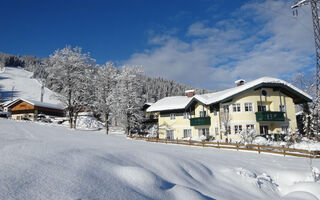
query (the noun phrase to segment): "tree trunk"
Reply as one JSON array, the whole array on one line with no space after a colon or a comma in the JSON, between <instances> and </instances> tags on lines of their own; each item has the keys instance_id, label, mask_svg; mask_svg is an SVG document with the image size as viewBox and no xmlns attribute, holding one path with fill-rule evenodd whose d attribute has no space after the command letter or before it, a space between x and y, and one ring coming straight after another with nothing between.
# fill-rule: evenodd
<instances>
[{"instance_id":1,"label":"tree trunk","mask_svg":"<svg viewBox=\"0 0 320 200\"><path fill-rule=\"evenodd\" d=\"M73 123L74 127L72 128L76 129L77 120L78 114L78 112L76 112L74 116L74 125Z\"/></svg>"},{"instance_id":2,"label":"tree trunk","mask_svg":"<svg viewBox=\"0 0 320 200\"><path fill-rule=\"evenodd\" d=\"M108 122L109 116L106 112L105 114L105 125L106 133L108 136L109 129Z\"/></svg>"},{"instance_id":3,"label":"tree trunk","mask_svg":"<svg viewBox=\"0 0 320 200\"><path fill-rule=\"evenodd\" d=\"M71 109L69 109L69 124L70 128L73 128L73 113Z\"/></svg>"}]
</instances>

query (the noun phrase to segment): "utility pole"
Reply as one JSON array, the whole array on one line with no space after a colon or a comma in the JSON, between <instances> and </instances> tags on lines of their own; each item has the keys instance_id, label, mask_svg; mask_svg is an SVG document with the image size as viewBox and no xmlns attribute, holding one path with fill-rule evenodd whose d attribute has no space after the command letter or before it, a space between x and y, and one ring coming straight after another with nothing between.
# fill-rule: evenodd
<instances>
[{"instance_id":1,"label":"utility pole","mask_svg":"<svg viewBox=\"0 0 320 200\"><path fill-rule=\"evenodd\" d=\"M306 5L310 5L311 9L313 25L314 35L315 44L316 56L316 103L315 108L319 107L320 100L319 93L319 86L320 80L319 76L320 64L320 32L319 17L318 12L319 8L318 8L317 4L320 0L300 0L291 7L293 9L293 14L294 16L298 16L298 12L297 8ZM317 109L316 112L315 118L316 122L316 130L319 131L319 114Z\"/></svg>"},{"instance_id":2,"label":"utility pole","mask_svg":"<svg viewBox=\"0 0 320 200\"><path fill-rule=\"evenodd\" d=\"M40 101L43 102L43 98L45 90L44 88L44 84L42 82L41 91L41 96Z\"/></svg>"}]
</instances>

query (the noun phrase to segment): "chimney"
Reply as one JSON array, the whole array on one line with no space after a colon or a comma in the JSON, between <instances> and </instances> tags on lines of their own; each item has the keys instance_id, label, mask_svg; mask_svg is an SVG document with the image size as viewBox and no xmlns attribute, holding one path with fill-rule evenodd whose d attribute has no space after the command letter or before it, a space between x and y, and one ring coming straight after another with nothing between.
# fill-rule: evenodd
<instances>
[{"instance_id":1,"label":"chimney","mask_svg":"<svg viewBox=\"0 0 320 200\"><path fill-rule=\"evenodd\" d=\"M195 91L193 90L186 90L185 92L186 96L190 98L194 96L195 95Z\"/></svg>"},{"instance_id":2,"label":"chimney","mask_svg":"<svg viewBox=\"0 0 320 200\"><path fill-rule=\"evenodd\" d=\"M237 80L236 79L235 84L238 86L240 86L245 84L245 80L241 79Z\"/></svg>"}]
</instances>

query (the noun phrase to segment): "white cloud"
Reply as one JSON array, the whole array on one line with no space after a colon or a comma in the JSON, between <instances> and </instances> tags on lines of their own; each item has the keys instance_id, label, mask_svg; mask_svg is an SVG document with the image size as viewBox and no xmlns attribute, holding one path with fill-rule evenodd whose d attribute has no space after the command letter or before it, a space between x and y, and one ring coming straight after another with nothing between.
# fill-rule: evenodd
<instances>
[{"instance_id":1,"label":"white cloud","mask_svg":"<svg viewBox=\"0 0 320 200\"><path fill-rule=\"evenodd\" d=\"M205 21L199 21L190 25L186 35L188 42L183 41L172 34L153 35L149 43L159 45L142 53L133 54L126 64L144 65L146 74L153 76L159 76L200 87L204 87L210 89L220 89L228 86L232 86L234 80L240 78L251 80L261 76L269 76L285 78L290 78L293 73L303 70L313 63L313 54L314 50L311 18L308 8L302 8L300 16L296 19L291 16L291 12L290 4L284 1L268 1L261 3L249 3L244 5L235 12L232 18L220 21L212 25Z\"/></svg>"}]
</instances>

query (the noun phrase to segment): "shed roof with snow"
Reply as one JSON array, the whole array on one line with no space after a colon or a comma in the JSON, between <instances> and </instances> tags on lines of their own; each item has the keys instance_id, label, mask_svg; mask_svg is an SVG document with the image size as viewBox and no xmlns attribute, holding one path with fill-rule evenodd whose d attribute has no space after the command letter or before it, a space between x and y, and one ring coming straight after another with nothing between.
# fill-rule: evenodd
<instances>
[{"instance_id":1,"label":"shed roof with snow","mask_svg":"<svg viewBox=\"0 0 320 200\"><path fill-rule=\"evenodd\" d=\"M14 106L17 102L22 101L23 101L30 104L34 106L40 107L53 109L60 110L64 110L64 108L58 105L54 104L46 103L38 101L26 99L19 98L17 99L6 105L6 106L10 108L10 107Z\"/></svg>"}]
</instances>

